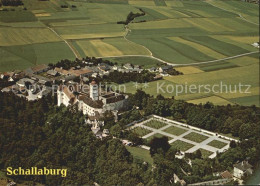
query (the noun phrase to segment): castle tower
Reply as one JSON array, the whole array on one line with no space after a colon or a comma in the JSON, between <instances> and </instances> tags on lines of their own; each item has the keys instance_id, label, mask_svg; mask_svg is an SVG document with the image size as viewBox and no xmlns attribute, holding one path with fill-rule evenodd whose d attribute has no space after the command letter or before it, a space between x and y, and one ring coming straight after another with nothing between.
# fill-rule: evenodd
<instances>
[{"instance_id":1,"label":"castle tower","mask_svg":"<svg viewBox=\"0 0 260 186\"><path fill-rule=\"evenodd\" d=\"M90 97L92 100L96 100L95 101L99 99L99 88L96 82L94 81L93 80L90 84Z\"/></svg>"}]
</instances>

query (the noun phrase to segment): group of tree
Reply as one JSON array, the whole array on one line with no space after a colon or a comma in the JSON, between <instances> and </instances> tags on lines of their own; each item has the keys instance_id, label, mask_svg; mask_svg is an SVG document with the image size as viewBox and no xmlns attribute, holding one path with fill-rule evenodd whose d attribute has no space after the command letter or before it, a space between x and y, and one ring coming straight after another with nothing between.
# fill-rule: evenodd
<instances>
[{"instance_id":1,"label":"group of tree","mask_svg":"<svg viewBox=\"0 0 260 186\"><path fill-rule=\"evenodd\" d=\"M60 5L61 8L68 8L68 5Z\"/></svg>"},{"instance_id":2,"label":"group of tree","mask_svg":"<svg viewBox=\"0 0 260 186\"><path fill-rule=\"evenodd\" d=\"M177 69L172 68L166 71L169 75L175 75L173 76L179 75L183 75L183 73L179 71L175 70Z\"/></svg>"},{"instance_id":3,"label":"group of tree","mask_svg":"<svg viewBox=\"0 0 260 186\"><path fill-rule=\"evenodd\" d=\"M108 60L105 60L101 58L89 57L87 56L81 60L77 59L73 61L71 60L65 59L58 62L54 64L53 63L49 63L48 66L52 68L59 67L57 68L62 68L66 70L70 70L68 69L79 66L80 67L85 67L88 63L88 66L96 66L102 63L104 63L108 65L112 66L118 63L114 63Z\"/></svg>"},{"instance_id":4,"label":"group of tree","mask_svg":"<svg viewBox=\"0 0 260 186\"><path fill-rule=\"evenodd\" d=\"M0 7L1 5L6 6L18 6L23 5L23 4L22 0L1 0L0 3Z\"/></svg>"},{"instance_id":5,"label":"group of tree","mask_svg":"<svg viewBox=\"0 0 260 186\"><path fill-rule=\"evenodd\" d=\"M145 70L146 71L142 71L142 73L132 72L120 72L116 71L109 73L109 75L103 77L103 80L109 82L114 82L118 84L126 83L131 81L134 82L143 83L147 82L154 81L155 74L151 73L150 72Z\"/></svg>"},{"instance_id":6,"label":"group of tree","mask_svg":"<svg viewBox=\"0 0 260 186\"><path fill-rule=\"evenodd\" d=\"M139 11L140 9L141 13L136 13L130 12L127 17L125 21L118 21L117 24L123 24L127 25L137 17L144 16L146 14L140 7Z\"/></svg>"}]
</instances>

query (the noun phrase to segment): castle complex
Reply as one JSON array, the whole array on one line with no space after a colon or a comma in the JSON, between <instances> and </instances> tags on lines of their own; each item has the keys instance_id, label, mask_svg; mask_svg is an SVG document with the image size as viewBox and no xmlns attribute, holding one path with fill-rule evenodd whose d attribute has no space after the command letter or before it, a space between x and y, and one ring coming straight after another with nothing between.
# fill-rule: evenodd
<instances>
[{"instance_id":1,"label":"castle complex","mask_svg":"<svg viewBox=\"0 0 260 186\"><path fill-rule=\"evenodd\" d=\"M92 81L89 85L89 86L85 84L85 86L80 85L77 83L72 84L72 83L65 85L60 85L57 91L58 107L62 104L66 106L77 104L78 104L78 109L82 111L83 113L84 114L89 116L90 118L97 117L97 118L101 116L107 111L118 111L122 109L126 106L126 101L128 97L129 96L125 95L111 91L107 91L102 89L95 81Z\"/></svg>"}]
</instances>

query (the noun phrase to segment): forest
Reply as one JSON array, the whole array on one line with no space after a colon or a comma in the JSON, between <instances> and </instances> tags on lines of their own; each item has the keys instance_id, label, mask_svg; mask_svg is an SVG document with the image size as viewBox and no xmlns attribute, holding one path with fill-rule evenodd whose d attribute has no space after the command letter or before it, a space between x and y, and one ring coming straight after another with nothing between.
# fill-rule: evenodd
<instances>
[{"instance_id":1,"label":"forest","mask_svg":"<svg viewBox=\"0 0 260 186\"><path fill-rule=\"evenodd\" d=\"M136 13L130 12L127 17L126 20L127 21L120 21L116 23L118 24L123 24L127 25L137 17L144 16L145 14L145 12L140 8L139 10L143 13Z\"/></svg>"},{"instance_id":2,"label":"forest","mask_svg":"<svg viewBox=\"0 0 260 186\"><path fill-rule=\"evenodd\" d=\"M89 63L93 63L90 65L90 64L87 66L96 66L102 63L104 63L111 66L118 64L116 63L110 62L109 60L105 60L101 58L89 57L87 56L81 60L77 59L74 61L73 61L66 59L60 61L55 64L49 63L48 66L52 68L59 67L57 68L61 68L61 67L66 70L68 70L73 67L78 67L76 66L84 67L86 66L85 62Z\"/></svg>"},{"instance_id":3,"label":"forest","mask_svg":"<svg viewBox=\"0 0 260 186\"><path fill-rule=\"evenodd\" d=\"M154 81L155 74L151 73L148 71L143 71L142 73L130 72L127 73L115 71L110 73L109 74L109 75L103 77L103 80L106 81L110 82L114 82L118 84L126 83L131 81L134 82L142 83Z\"/></svg>"}]
</instances>

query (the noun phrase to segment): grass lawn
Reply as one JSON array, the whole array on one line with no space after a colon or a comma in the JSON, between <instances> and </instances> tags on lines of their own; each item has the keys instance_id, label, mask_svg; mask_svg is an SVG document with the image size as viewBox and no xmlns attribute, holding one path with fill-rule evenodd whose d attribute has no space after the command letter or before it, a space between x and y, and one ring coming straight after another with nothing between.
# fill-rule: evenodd
<instances>
[{"instance_id":1,"label":"grass lawn","mask_svg":"<svg viewBox=\"0 0 260 186\"><path fill-rule=\"evenodd\" d=\"M151 120L153 121L149 121L149 122L144 124L144 125L152 128L159 129L167 125L167 124L160 122L161 121Z\"/></svg>"},{"instance_id":2,"label":"grass lawn","mask_svg":"<svg viewBox=\"0 0 260 186\"><path fill-rule=\"evenodd\" d=\"M214 141L209 142L207 145L220 149L226 146L228 144L217 140L212 140Z\"/></svg>"},{"instance_id":3,"label":"grass lawn","mask_svg":"<svg viewBox=\"0 0 260 186\"><path fill-rule=\"evenodd\" d=\"M213 154L213 152L200 148L199 150L200 150L203 158L206 158Z\"/></svg>"},{"instance_id":4,"label":"grass lawn","mask_svg":"<svg viewBox=\"0 0 260 186\"><path fill-rule=\"evenodd\" d=\"M141 137L146 135L152 132L152 131L149 130L144 128L138 127L137 127L132 130L132 131L137 134Z\"/></svg>"},{"instance_id":5,"label":"grass lawn","mask_svg":"<svg viewBox=\"0 0 260 186\"><path fill-rule=\"evenodd\" d=\"M193 147L194 145L191 144L180 140L177 140L172 143L170 145L175 148L181 150L179 151L184 151L184 152Z\"/></svg>"},{"instance_id":6,"label":"grass lawn","mask_svg":"<svg viewBox=\"0 0 260 186\"><path fill-rule=\"evenodd\" d=\"M208 137L204 135L193 132L192 132L187 135L182 138L184 138L195 142L200 143L205 140L209 138Z\"/></svg>"},{"instance_id":7,"label":"grass lawn","mask_svg":"<svg viewBox=\"0 0 260 186\"><path fill-rule=\"evenodd\" d=\"M126 146L126 149L132 154L134 158L147 162L151 165L153 164L153 160L151 156L150 157L150 153L149 151L138 147L134 147Z\"/></svg>"},{"instance_id":8,"label":"grass lawn","mask_svg":"<svg viewBox=\"0 0 260 186\"><path fill-rule=\"evenodd\" d=\"M161 134L159 133L157 133L147 138L144 139L147 141L148 144L153 138L157 137L158 138L164 137L166 136ZM168 140L171 140L172 138L167 136L165 137L168 137Z\"/></svg>"},{"instance_id":9,"label":"grass lawn","mask_svg":"<svg viewBox=\"0 0 260 186\"><path fill-rule=\"evenodd\" d=\"M168 128L163 131L169 133L170 133L170 134L178 136L186 132L188 130L184 129L178 127L172 126Z\"/></svg>"}]
</instances>

